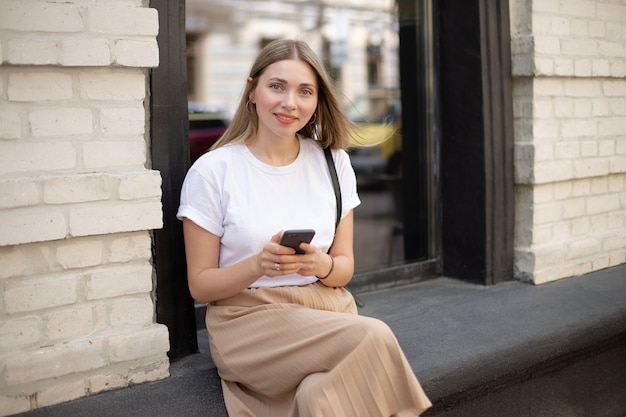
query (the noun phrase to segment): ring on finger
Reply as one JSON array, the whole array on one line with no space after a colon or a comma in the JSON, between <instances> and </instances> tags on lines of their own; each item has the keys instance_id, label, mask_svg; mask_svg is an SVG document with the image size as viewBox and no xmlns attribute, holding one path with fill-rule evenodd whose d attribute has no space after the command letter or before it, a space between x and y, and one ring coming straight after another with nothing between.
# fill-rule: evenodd
<instances>
[{"instance_id":1,"label":"ring on finger","mask_svg":"<svg viewBox=\"0 0 626 417\"><path fill-rule=\"evenodd\" d=\"M280 264L278 263L274 263L273 269L276 271L279 271L280 269Z\"/></svg>"}]
</instances>

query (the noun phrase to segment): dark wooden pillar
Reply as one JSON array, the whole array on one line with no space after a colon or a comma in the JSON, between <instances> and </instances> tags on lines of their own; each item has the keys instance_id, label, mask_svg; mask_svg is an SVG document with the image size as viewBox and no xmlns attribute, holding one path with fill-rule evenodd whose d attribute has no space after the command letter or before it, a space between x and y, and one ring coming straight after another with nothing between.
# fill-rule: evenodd
<instances>
[{"instance_id":1,"label":"dark wooden pillar","mask_svg":"<svg viewBox=\"0 0 626 417\"><path fill-rule=\"evenodd\" d=\"M154 232L154 255L156 274L156 305L157 321L168 326L170 337L170 358L175 359L198 351L194 309L194 303L189 293L186 276L186 265L181 222L175 217L179 202L181 186L189 164L186 57L185 24L185 0L150 0L150 7L157 9L159 16L159 30L158 41L160 60L159 67L151 71L150 90L150 137L152 168L161 172L162 180L163 228Z\"/></svg>"},{"instance_id":2,"label":"dark wooden pillar","mask_svg":"<svg viewBox=\"0 0 626 417\"><path fill-rule=\"evenodd\" d=\"M439 12L439 48L441 105L440 110L441 120L442 242L444 275L479 283L491 284L513 279L513 236L514 218L513 139L509 17L508 0L443 0L438 2Z\"/></svg>"}]
</instances>

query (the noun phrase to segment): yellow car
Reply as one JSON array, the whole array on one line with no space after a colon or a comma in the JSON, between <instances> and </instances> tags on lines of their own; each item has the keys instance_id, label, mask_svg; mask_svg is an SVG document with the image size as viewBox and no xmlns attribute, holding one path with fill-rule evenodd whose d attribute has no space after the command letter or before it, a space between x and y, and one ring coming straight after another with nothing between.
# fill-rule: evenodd
<instances>
[{"instance_id":1,"label":"yellow car","mask_svg":"<svg viewBox=\"0 0 626 417\"><path fill-rule=\"evenodd\" d=\"M400 174L402 141L401 128L401 103L399 89L377 89L370 91L366 94L355 99L346 110L347 116L358 125L359 129L353 138L354 145L349 149L352 164L359 180L370 180L379 178L383 176L396 176Z\"/></svg>"}]
</instances>

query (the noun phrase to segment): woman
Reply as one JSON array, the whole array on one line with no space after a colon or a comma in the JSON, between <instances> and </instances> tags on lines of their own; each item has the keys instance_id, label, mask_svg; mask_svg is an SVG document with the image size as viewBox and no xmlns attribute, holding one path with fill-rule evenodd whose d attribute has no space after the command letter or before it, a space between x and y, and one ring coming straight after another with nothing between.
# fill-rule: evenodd
<instances>
[{"instance_id":1,"label":"woman","mask_svg":"<svg viewBox=\"0 0 626 417\"><path fill-rule=\"evenodd\" d=\"M178 215L183 221L190 293L199 302L208 304L206 319L212 356L221 377L225 402L230 416L280 417L285 416L415 416L431 406L388 326L378 320L357 315L353 297L343 288L353 276L353 210L360 202L356 192L356 179L345 149L351 125L341 111L330 80L317 56L301 41L278 40L265 47L254 62L238 110L223 137L191 167L184 182ZM294 249L278 244L284 229L314 229L316 233L310 244L300 243L303 254L295 254ZM341 186L343 208L339 225L335 228L336 202L328 167L322 150L330 146Z\"/></svg>"}]
</instances>

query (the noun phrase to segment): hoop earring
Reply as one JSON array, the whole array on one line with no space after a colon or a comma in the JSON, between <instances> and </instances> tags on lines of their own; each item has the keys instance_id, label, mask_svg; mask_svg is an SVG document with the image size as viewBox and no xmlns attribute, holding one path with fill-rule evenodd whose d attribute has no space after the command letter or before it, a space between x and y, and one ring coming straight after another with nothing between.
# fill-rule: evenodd
<instances>
[{"instance_id":1,"label":"hoop earring","mask_svg":"<svg viewBox=\"0 0 626 417\"><path fill-rule=\"evenodd\" d=\"M308 124L310 125L314 125L316 120L316 112L315 114L314 112L313 117L311 121L310 120Z\"/></svg>"},{"instance_id":2,"label":"hoop earring","mask_svg":"<svg viewBox=\"0 0 626 417\"><path fill-rule=\"evenodd\" d=\"M249 115L253 114L251 113L249 108L250 100L247 100L245 106L247 111Z\"/></svg>"}]
</instances>

